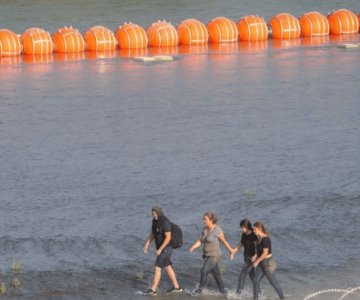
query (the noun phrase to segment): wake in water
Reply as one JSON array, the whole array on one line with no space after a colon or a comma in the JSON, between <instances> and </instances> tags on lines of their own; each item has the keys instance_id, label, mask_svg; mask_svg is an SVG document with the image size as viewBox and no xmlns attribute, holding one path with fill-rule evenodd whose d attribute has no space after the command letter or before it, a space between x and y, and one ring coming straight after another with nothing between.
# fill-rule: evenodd
<instances>
[{"instance_id":1,"label":"wake in water","mask_svg":"<svg viewBox=\"0 0 360 300\"><path fill-rule=\"evenodd\" d=\"M327 296L330 294L342 294L340 298L338 298L338 300L342 300L346 298L351 295L356 295L358 299L359 297L360 299L360 293L356 291L358 291L360 290L360 286L357 286L357 287L346 289L330 289L319 291L315 293L311 294L304 298L304 300L309 300L313 298L319 298L317 297L321 295L325 295Z\"/></svg>"}]
</instances>

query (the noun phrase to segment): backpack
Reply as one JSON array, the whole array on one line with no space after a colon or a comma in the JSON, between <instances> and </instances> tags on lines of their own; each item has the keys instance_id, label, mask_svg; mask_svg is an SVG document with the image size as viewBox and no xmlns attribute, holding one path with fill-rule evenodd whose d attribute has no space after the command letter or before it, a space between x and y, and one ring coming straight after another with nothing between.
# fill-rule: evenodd
<instances>
[{"instance_id":1,"label":"backpack","mask_svg":"<svg viewBox=\"0 0 360 300\"><path fill-rule=\"evenodd\" d=\"M181 229L179 226L171 222L171 237L170 246L174 249L180 248L182 246L183 242L182 230Z\"/></svg>"}]
</instances>

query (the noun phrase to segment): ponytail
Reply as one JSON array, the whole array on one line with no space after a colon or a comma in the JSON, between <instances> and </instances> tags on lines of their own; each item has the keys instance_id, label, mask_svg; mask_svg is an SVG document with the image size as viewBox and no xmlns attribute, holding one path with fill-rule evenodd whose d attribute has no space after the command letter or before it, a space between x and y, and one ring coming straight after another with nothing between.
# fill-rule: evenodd
<instances>
[{"instance_id":1,"label":"ponytail","mask_svg":"<svg viewBox=\"0 0 360 300\"><path fill-rule=\"evenodd\" d=\"M252 226L250 221L248 219L244 219L240 221L240 227L243 227L247 229L252 230Z\"/></svg>"}]
</instances>

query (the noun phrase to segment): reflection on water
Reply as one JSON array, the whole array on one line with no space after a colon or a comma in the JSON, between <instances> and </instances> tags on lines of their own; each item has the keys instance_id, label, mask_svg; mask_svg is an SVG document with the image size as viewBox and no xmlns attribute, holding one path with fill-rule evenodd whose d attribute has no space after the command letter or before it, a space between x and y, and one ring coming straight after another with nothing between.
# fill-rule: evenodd
<instances>
[{"instance_id":1,"label":"reflection on water","mask_svg":"<svg viewBox=\"0 0 360 300\"><path fill-rule=\"evenodd\" d=\"M330 39L330 36L320 36L316 37L307 37L301 38L301 46L305 47L309 47L320 46L328 44Z\"/></svg>"}]
</instances>

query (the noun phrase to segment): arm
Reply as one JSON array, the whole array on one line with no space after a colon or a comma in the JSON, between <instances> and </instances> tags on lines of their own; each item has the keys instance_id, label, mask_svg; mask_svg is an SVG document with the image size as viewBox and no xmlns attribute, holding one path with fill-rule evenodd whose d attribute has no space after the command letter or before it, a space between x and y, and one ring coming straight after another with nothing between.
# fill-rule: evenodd
<instances>
[{"instance_id":1,"label":"arm","mask_svg":"<svg viewBox=\"0 0 360 300\"><path fill-rule=\"evenodd\" d=\"M197 239L189 249L190 254L196 249L200 247L202 243L200 238L198 239Z\"/></svg>"},{"instance_id":2,"label":"arm","mask_svg":"<svg viewBox=\"0 0 360 300\"><path fill-rule=\"evenodd\" d=\"M163 250L163 249L167 247L171 240L171 231L167 232L165 232L165 238L162 244L159 248L159 249L156 250L156 255L159 256Z\"/></svg>"},{"instance_id":3,"label":"arm","mask_svg":"<svg viewBox=\"0 0 360 300\"><path fill-rule=\"evenodd\" d=\"M149 235L148 239L147 239L143 248L143 252L145 253L149 253L148 252L149 247L154 239L152 232Z\"/></svg>"},{"instance_id":4,"label":"arm","mask_svg":"<svg viewBox=\"0 0 360 300\"><path fill-rule=\"evenodd\" d=\"M235 255L240 248L242 247L242 243L240 241L233 249L233 251L230 256L230 258L232 261L235 257Z\"/></svg>"},{"instance_id":5,"label":"arm","mask_svg":"<svg viewBox=\"0 0 360 300\"><path fill-rule=\"evenodd\" d=\"M231 246L227 241L223 232L221 232L218 236L218 238L225 246L231 255L234 251L234 250Z\"/></svg>"},{"instance_id":6,"label":"arm","mask_svg":"<svg viewBox=\"0 0 360 300\"><path fill-rule=\"evenodd\" d=\"M251 262L254 262L256 260L257 256L257 249L258 241L257 240L253 242L255 249L255 254L252 258L251 256L251 260L250 258Z\"/></svg>"},{"instance_id":7,"label":"arm","mask_svg":"<svg viewBox=\"0 0 360 300\"><path fill-rule=\"evenodd\" d=\"M242 243L240 241L233 249L233 254L234 254L242 247Z\"/></svg>"},{"instance_id":8,"label":"arm","mask_svg":"<svg viewBox=\"0 0 360 300\"><path fill-rule=\"evenodd\" d=\"M269 252L269 248L263 248L263 251L261 256L257 258L253 261L253 267L256 268L260 262L266 258L268 256Z\"/></svg>"}]
</instances>

